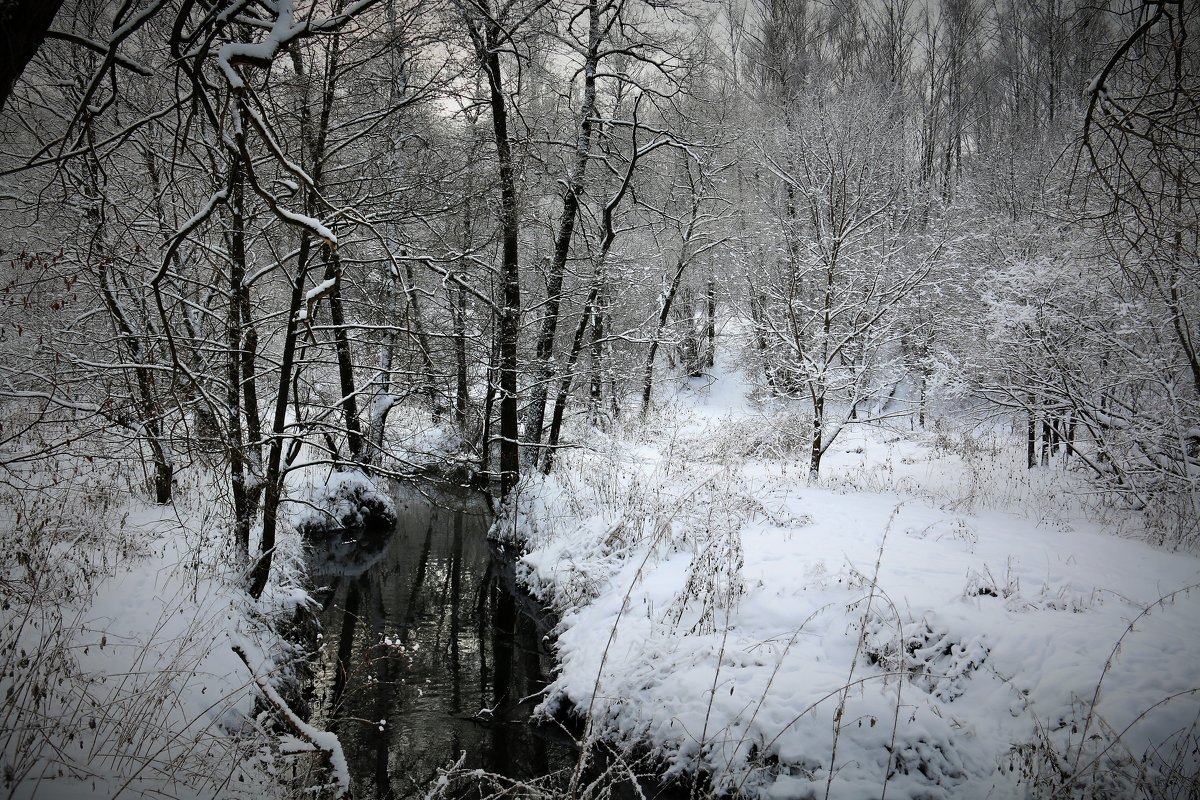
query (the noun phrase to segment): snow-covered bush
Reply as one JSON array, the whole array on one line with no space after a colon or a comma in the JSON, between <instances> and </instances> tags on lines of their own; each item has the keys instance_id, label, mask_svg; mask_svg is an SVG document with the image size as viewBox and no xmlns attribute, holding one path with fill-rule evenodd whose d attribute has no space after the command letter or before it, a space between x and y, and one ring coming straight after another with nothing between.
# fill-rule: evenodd
<instances>
[{"instance_id":1,"label":"snow-covered bush","mask_svg":"<svg viewBox=\"0 0 1200 800\"><path fill-rule=\"evenodd\" d=\"M336 471L309 467L294 478L285 507L290 521L297 531L308 534L352 528L364 528L390 530L396 523L396 513L392 499L361 471L349 470Z\"/></svg>"}]
</instances>

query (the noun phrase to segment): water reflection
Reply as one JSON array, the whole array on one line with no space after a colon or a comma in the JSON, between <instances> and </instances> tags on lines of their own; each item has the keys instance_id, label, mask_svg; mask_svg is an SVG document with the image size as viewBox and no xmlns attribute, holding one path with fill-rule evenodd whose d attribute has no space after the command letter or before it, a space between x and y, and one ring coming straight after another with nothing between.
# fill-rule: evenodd
<instances>
[{"instance_id":1,"label":"water reflection","mask_svg":"<svg viewBox=\"0 0 1200 800\"><path fill-rule=\"evenodd\" d=\"M341 536L316 549L310 560L310 572L322 610L324 642L313 704L316 721L338 732L350 762L356 797L401 798L420 796L437 771L467 753L464 765L522 779L573 766L576 757L569 746L526 724L550 663L541 643L545 629L512 592L510 569L485 541L488 521L484 507L467 496L442 493L428 498L412 489L397 489L398 527L391 538L350 541Z\"/></svg>"}]
</instances>

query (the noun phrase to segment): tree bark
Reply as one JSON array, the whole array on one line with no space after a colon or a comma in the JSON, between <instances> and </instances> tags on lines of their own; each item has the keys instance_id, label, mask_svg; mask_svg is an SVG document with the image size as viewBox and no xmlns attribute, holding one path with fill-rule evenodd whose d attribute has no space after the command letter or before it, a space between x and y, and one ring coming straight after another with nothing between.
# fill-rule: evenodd
<instances>
[{"instance_id":1,"label":"tree bark","mask_svg":"<svg viewBox=\"0 0 1200 800\"><path fill-rule=\"evenodd\" d=\"M263 503L263 527L258 557L252 572L249 593L255 600L260 597L268 581L275 545L278 511L283 489L282 470L282 459L287 417L287 407L292 381L298 336L298 315L304 300L304 287L311 250L311 237L306 232L301 238L296 270L292 283L277 390L265 476L265 495Z\"/></svg>"},{"instance_id":2,"label":"tree bark","mask_svg":"<svg viewBox=\"0 0 1200 800\"><path fill-rule=\"evenodd\" d=\"M649 408L653 386L653 369L654 361L675 297L678 292L684 272L691 261L692 257L688 250L694 235L699 214L702 192L694 190L688 222L682 238L680 253L676 263L672 281L663 297L656 329L650 344L643 370L643 388L641 414L645 416Z\"/></svg>"},{"instance_id":3,"label":"tree bark","mask_svg":"<svg viewBox=\"0 0 1200 800\"><path fill-rule=\"evenodd\" d=\"M341 276L341 264L336 252L326 246L324 255L327 262L323 280L333 280L334 284L329 296L331 322L333 326L341 396L341 406L347 437L347 444L352 461L357 464L364 464L363 438L359 412L353 362L340 292Z\"/></svg>"},{"instance_id":4,"label":"tree bark","mask_svg":"<svg viewBox=\"0 0 1200 800\"><path fill-rule=\"evenodd\" d=\"M707 320L705 333L707 341L705 355L705 364L707 368L711 369L715 366L716 296L714 279L710 277L706 285Z\"/></svg>"}]
</instances>

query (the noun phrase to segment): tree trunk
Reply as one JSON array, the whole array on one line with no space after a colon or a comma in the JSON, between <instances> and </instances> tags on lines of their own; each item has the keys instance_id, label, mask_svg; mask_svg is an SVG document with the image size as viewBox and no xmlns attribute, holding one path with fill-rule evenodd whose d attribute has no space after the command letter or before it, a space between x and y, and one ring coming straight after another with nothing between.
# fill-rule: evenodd
<instances>
[{"instance_id":1,"label":"tree trunk","mask_svg":"<svg viewBox=\"0 0 1200 800\"><path fill-rule=\"evenodd\" d=\"M551 471L556 448L558 444L565 412L566 403L570 393L576 363L583 347L586 328L595 314L594 306L598 295L598 285L594 285L585 304L584 310L578 322L554 404L547 443L541 464L542 471L547 475Z\"/></svg>"},{"instance_id":2,"label":"tree trunk","mask_svg":"<svg viewBox=\"0 0 1200 800\"><path fill-rule=\"evenodd\" d=\"M322 281L335 281L328 295L331 324L333 329L336 359L338 367L339 387L341 394L340 404L347 437L347 445L352 463L365 465L361 421L357 401L357 393L351 349L346 326L344 311L340 295L341 275L341 263L336 251L324 246L323 257L325 264ZM308 318L311 324L312 318L311 311Z\"/></svg>"},{"instance_id":3,"label":"tree trunk","mask_svg":"<svg viewBox=\"0 0 1200 800\"><path fill-rule=\"evenodd\" d=\"M809 468L809 479L815 482L818 478L824 449L823 443L825 398L823 392L818 389L818 393L813 397L813 419L811 435L811 442Z\"/></svg>"},{"instance_id":4,"label":"tree trunk","mask_svg":"<svg viewBox=\"0 0 1200 800\"><path fill-rule=\"evenodd\" d=\"M447 285L448 298L452 316L453 335L456 372L456 389L454 407L454 418L461 431L465 432L469 402L466 329L467 295L465 285L459 280L456 291ZM464 253L471 248L473 236L472 216L473 208L471 203L472 185L468 174L467 190L464 197L462 221L463 233L462 249ZM460 260L460 268L465 268L465 257Z\"/></svg>"},{"instance_id":5,"label":"tree trunk","mask_svg":"<svg viewBox=\"0 0 1200 800\"><path fill-rule=\"evenodd\" d=\"M711 370L715 364L715 328L716 304L715 281L710 277L706 285L707 320L705 333L707 342L705 353L705 365Z\"/></svg>"},{"instance_id":6,"label":"tree trunk","mask_svg":"<svg viewBox=\"0 0 1200 800\"><path fill-rule=\"evenodd\" d=\"M451 298L451 303L456 371L456 389L454 409L454 418L460 429L465 429L467 420L467 411L469 404L469 396L465 318L467 309L465 287L460 284L455 297Z\"/></svg>"},{"instance_id":7,"label":"tree trunk","mask_svg":"<svg viewBox=\"0 0 1200 800\"><path fill-rule=\"evenodd\" d=\"M1026 445L1027 468L1031 469L1037 466L1037 419L1034 407L1034 399L1030 396L1027 414Z\"/></svg>"},{"instance_id":8,"label":"tree trunk","mask_svg":"<svg viewBox=\"0 0 1200 800\"><path fill-rule=\"evenodd\" d=\"M597 300L592 323L592 335L590 347L589 419L593 426L603 426L603 388L605 364L604 353L604 339L606 335L606 325L607 317L605 312L603 294Z\"/></svg>"},{"instance_id":9,"label":"tree trunk","mask_svg":"<svg viewBox=\"0 0 1200 800\"><path fill-rule=\"evenodd\" d=\"M653 368L655 356L675 298L681 284L683 274L692 259L688 251L694 235L703 193L694 191L688 222L683 235L672 281L663 296L655 334L651 340L643 370L643 385L641 413L645 417L649 408L653 385Z\"/></svg>"},{"instance_id":10,"label":"tree trunk","mask_svg":"<svg viewBox=\"0 0 1200 800\"><path fill-rule=\"evenodd\" d=\"M251 573L250 595L255 599L260 598L268 581L276 543L279 507L283 491L284 463L283 456L289 395L295 397L298 415L299 398L296 391L299 375L297 353L299 313L305 299L305 286L312 249L313 233L305 226L302 230L288 307L271 430L270 442L264 479L263 515L259 554ZM319 188L323 186L323 171L340 54L339 37L335 34L326 53L326 62L317 127L313 130L308 101L302 104L299 125L305 146L300 150L311 158L309 169L312 186L304 190L304 209L308 216L315 215L320 201ZM250 111L243 91L236 91L236 107L244 120L249 118ZM305 80L304 64L299 48L290 51L297 76ZM253 170L253 161L242 138L238 147L246 171ZM295 452L289 451L289 464ZM245 121L238 127L244 131Z\"/></svg>"},{"instance_id":11,"label":"tree trunk","mask_svg":"<svg viewBox=\"0 0 1200 800\"><path fill-rule=\"evenodd\" d=\"M242 424L242 395L243 377L242 330L243 326L241 298L245 274L244 193L240 162L234 161L230 175L232 220L227 236L230 261L226 340L227 344L227 380L228 454L230 465L231 492L234 509L234 540L242 559L248 563L250 555L249 545L252 516L247 497L248 491L244 453L245 441Z\"/></svg>"},{"instance_id":12,"label":"tree trunk","mask_svg":"<svg viewBox=\"0 0 1200 800\"><path fill-rule=\"evenodd\" d=\"M927 390L928 376L925 370L922 369L920 375L918 418L918 424L920 429L924 430L926 425L927 403Z\"/></svg>"},{"instance_id":13,"label":"tree trunk","mask_svg":"<svg viewBox=\"0 0 1200 800\"><path fill-rule=\"evenodd\" d=\"M589 39L583 67L583 89L574 163L564 182L561 213L556 234L547 285L547 298L542 327L536 345L537 372L526 417L526 439L535 445L541 443L548 387L555 373L553 359L556 333L560 313L562 285L579 206L579 200L591 148L592 127L596 100L596 81L601 37L598 0L588 0Z\"/></svg>"},{"instance_id":14,"label":"tree trunk","mask_svg":"<svg viewBox=\"0 0 1200 800\"><path fill-rule=\"evenodd\" d=\"M770 356L770 349L766 336L766 331L764 317L764 304L761 296L756 293L753 286L750 286L750 306L752 323L754 328L754 334L755 346L759 353L765 381L772 394L776 393L776 383Z\"/></svg>"},{"instance_id":15,"label":"tree trunk","mask_svg":"<svg viewBox=\"0 0 1200 800\"><path fill-rule=\"evenodd\" d=\"M252 572L249 593L255 600L260 597L268 581L275 545L278 511L283 489L282 460L287 418L287 407L293 376L298 336L298 316L304 300L304 288L308 262L311 254L311 237L307 232L302 235L288 309L283 351L281 355L275 407L272 419L270 443L264 480L263 525L258 558Z\"/></svg>"},{"instance_id":16,"label":"tree trunk","mask_svg":"<svg viewBox=\"0 0 1200 800\"><path fill-rule=\"evenodd\" d=\"M489 104L492 118L501 193L502 286L503 304L498 327L500 422L500 472L501 496L506 497L515 486L520 474L518 408L518 380L521 303L519 253L520 221L512 151L508 131L508 116L499 55L506 35L497 21L490 17L482 23L483 31L482 39L477 41L477 54L484 67L489 86Z\"/></svg>"},{"instance_id":17,"label":"tree trunk","mask_svg":"<svg viewBox=\"0 0 1200 800\"><path fill-rule=\"evenodd\" d=\"M425 331L423 316L421 310L411 261L405 260L405 266L407 285L405 290L410 326L421 358L425 376L425 391L430 403L432 416L435 421L440 419L444 407L440 401L429 339Z\"/></svg>"},{"instance_id":18,"label":"tree trunk","mask_svg":"<svg viewBox=\"0 0 1200 800\"><path fill-rule=\"evenodd\" d=\"M4 47L0 47L0 111L4 108L7 99L28 62L32 59L43 40L62 4L62 0L0 0L0 29L3 33Z\"/></svg>"},{"instance_id":19,"label":"tree trunk","mask_svg":"<svg viewBox=\"0 0 1200 800\"><path fill-rule=\"evenodd\" d=\"M395 402L391 393L393 367L397 342L399 334L394 322L397 314L399 274L397 265L389 262L384 285L383 318L388 329L380 348L378 372L375 381L375 390L369 417L367 444L368 450L363 461L370 464L380 464L383 452L385 428L387 416Z\"/></svg>"}]
</instances>

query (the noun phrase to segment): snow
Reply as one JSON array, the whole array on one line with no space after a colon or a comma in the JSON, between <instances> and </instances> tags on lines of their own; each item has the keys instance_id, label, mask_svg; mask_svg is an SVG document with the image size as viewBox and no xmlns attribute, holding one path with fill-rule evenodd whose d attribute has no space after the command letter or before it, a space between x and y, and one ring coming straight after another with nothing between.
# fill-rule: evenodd
<instances>
[{"instance_id":1,"label":"snow","mask_svg":"<svg viewBox=\"0 0 1200 800\"><path fill-rule=\"evenodd\" d=\"M261 65L269 65L282 46L303 29L293 25L294 10L291 0L281 0L276 5L277 16L267 37L262 42L227 42L218 49L217 62L232 89L244 89L245 83L234 65L240 61L247 61Z\"/></svg>"},{"instance_id":2,"label":"snow","mask_svg":"<svg viewBox=\"0 0 1200 800\"><path fill-rule=\"evenodd\" d=\"M653 416L614 433L575 430L587 446L561 451L554 475L526 477L492 535L521 547L520 571L527 588L562 617L556 640L561 665L541 710L552 713L566 702L589 715L592 734L654 747L675 775L705 769L719 787L762 797L878 798L883 791L893 797L1025 797L1035 779L1103 783L1118 796L1130 793L1138 771L1165 774L1177 758L1185 774L1196 774L1195 726L1200 718L1200 559L1116 535L1117 525L1067 494L1072 477L1057 469L1023 470L1020 439L1004 431L911 432L908 427L849 427L828 452L819 483L805 476L803 414L752 400L753 387L742 372L725 362L709 377L684 381Z\"/></svg>"},{"instance_id":3,"label":"snow","mask_svg":"<svg viewBox=\"0 0 1200 800\"><path fill-rule=\"evenodd\" d=\"M349 770L336 734L311 727L290 710L282 693L299 687L295 666L306 658L302 645L285 640L280 630L304 626L303 608L313 602L303 587L303 544L294 531L285 529L277 541L270 582L257 602L246 594L248 565L232 545L222 477L197 466L177 471L172 505L150 505L129 478L126 462L88 463L65 457L47 468L27 470L22 491L0 488L0 684L5 703L0 730L0 774L5 798L71 798L81 797L267 798L291 796L286 775L295 772L295 754L318 751L331 776L332 796L349 797ZM298 472L316 483L318 470L311 465ZM341 484L358 486L363 479L350 477Z\"/></svg>"},{"instance_id":4,"label":"snow","mask_svg":"<svg viewBox=\"0 0 1200 800\"><path fill-rule=\"evenodd\" d=\"M4 731L0 735L6 796L14 798L108 796L261 797L281 794L274 772L271 736L254 717L257 690L246 667L230 647L239 642L255 672L286 681L295 652L274 630L273 621L308 599L291 580L295 555L282 550L275 579L260 603L247 598L240 560L227 551L226 530L214 497L174 506L153 506L119 492L113 479L103 486L52 487L42 500L16 499L22 513L0 515L0 529L6 542L21 541L24 558L0 563L5 598L0 617L0 654L7 666L0 687L6 698Z\"/></svg>"},{"instance_id":5,"label":"snow","mask_svg":"<svg viewBox=\"0 0 1200 800\"><path fill-rule=\"evenodd\" d=\"M255 673L254 680L256 685L273 709L278 713L285 725L296 734L283 741L283 746L294 752L305 752L304 743L324 753L329 759L338 798L348 798L350 794L350 776L347 761L339 739L335 733L318 729L305 722L289 708L287 703L265 679ZM249 665L243 646L240 643L234 646L234 652Z\"/></svg>"},{"instance_id":6,"label":"snow","mask_svg":"<svg viewBox=\"0 0 1200 800\"><path fill-rule=\"evenodd\" d=\"M328 293L336 284L336 278L331 278L321 282L306 292L305 301L309 302Z\"/></svg>"},{"instance_id":7,"label":"snow","mask_svg":"<svg viewBox=\"0 0 1200 800\"><path fill-rule=\"evenodd\" d=\"M315 218L286 208L278 204L274 210L282 217L297 225L308 229L332 248L336 249L338 240L336 234L319 220Z\"/></svg>"},{"instance_id":8,"label":"snow","mask_svg":"<svg viewBox=\"0 0 1200 800\"><path fill-rule=\"evenodd\" d=\"M282 505L282 512L289 525L294 529L302 532L357 527L395 519L395 507L390 495L361 470L347 468L339 470L324 464L310 462L296 464L286 477L287 496ZM308 455L310 459L320 454L310 449Z\"/></svg>"}]
</instances>

